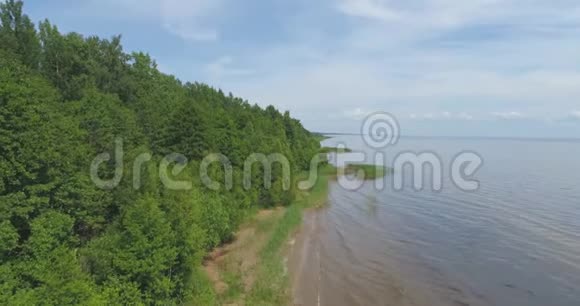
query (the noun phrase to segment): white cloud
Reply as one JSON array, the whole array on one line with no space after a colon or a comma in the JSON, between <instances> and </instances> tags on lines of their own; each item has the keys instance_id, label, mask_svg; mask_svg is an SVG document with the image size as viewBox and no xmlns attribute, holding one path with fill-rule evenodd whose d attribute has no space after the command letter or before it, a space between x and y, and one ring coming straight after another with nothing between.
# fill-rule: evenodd
<instances>
[{"instance_id":1,"label":"white cloud","mask_svg":"<svg viewBox=\"0 0 580 306\"><path fill-rule=\"evenodd\" d=\"M371 111L360 108L354 108L356 109L344 110L342 114L344 118L358 120L363 119L370 115L373 112Z\"/></svg>"},{"instance_id":2,"label":"white cloud","mask_svg":"<svg viewBox=\"0 0 580 306\"><path fill-rule=\"evenodd\" d=\"M457 115L457 118L463 120L473 120L474 118L473 116L467 113L463 112Z\"/></svg>"},{"instance_id":3,"label":"white cloud","mask_svg":"<svg viewBox=\"0 0 580 306\"><path fill-rule=\"evenodd\" d=\"M419 120L465 120L469 121L470 120L474 120L474 117L466 112L454 113L446 111L441 112L431 113L421 113L423 114L411 113L409 116L410 119Z\"/></svg>"},{"instance_id":4,"label":"white cloud","mask_svg":"<svg viewBox=\"0 0 580 306\"><path fill-rule=\"evenodd\" d=\"M468 1L446 0L415 0L399 1L377 0L335 0L337 9L345 15L377 20L383 22L390 22L390 26L399 26L398 31L407 34L417 35L421 32L431 32L456 27L467 24L490 21L507 12L512 13L511 7L516 0L472 0ZM502 18L512 18L506 16Z\"/></svg>"},{"instance_id":5,"label":"white cloud","mask_svg":"<svg viewBox=\"0 0 580 306\"><path fill-rule=\"evenodd\" d=\"M400 19L402 16L394 11L387 7L385 1L377 0L341 0L337 6L338 10L348 15L353 16L379 20L386 21L392 21Z\"/></svg>"},{"instance_id":6,"label":"white cloud","mask_svg":"<svg viewBox=\"0 0 580 306\"><path fill-rule=\"evenodd\" d=\"M573 111L569 114L569 118L575 120L580 120L580 111L576 110L578 111Z\"/></svg>"},{"instance_id":7,"label":"white cloud","mask_svg":"<svg viewBox=\"0 0 580 306\"><path fill-rule=\"evenodd\" d=\"M163 24L166 30L173 34L178 36L185 40L200 41L213 41L218 39L218 32L216 28L217 25L213 24L213 19L217 19L217 17L224 4L222 0L161 0L161 10L160 12Z\"/></svg>"},{"instance_id":8,"label":"white cloud","mask_svg":"<svg viewBox=\"0 0 580 306\"><path fill-rule=\"evenodd\" d=\"M501 119L507 120L522 119L526 118L527 116L522 113L513 111L511 112L493 112L491 115L496 118Z\"/></svg>"},{"instance_id":9,"label":"white cloud","mask_svg":"<svg viewBox=\"0 0 580 306\"><path fill-rule=\"evenodd\" d=\"M227 8L225 0L110 0L88 0L87 10L94 14L98 13L109 16L116 16L124 21L130 18L157 22L162 27L169 33L187 41L216 41L219 37L218 27Z\"/></svg>"},{"instance_id":10,"label":"white cloud","mask_svg":"<svg viewBox=\"0 0 580 306\"><path fill-rule=\"evenodd\" d=\"M188 41L216 41L218 38L218 34L217 30L213 29L205 29L199 26L194 25L185 23L168 23L163 24L164 28L170 33Z\"/></svg>"},{"instance_id":11,"label":"white cloud","mask_svg":"<svg viewBox=\"0 0 580 306\"><path fill-rule=\"evenodd\" d=\"M206 66L206 70L210 77L215 80L219 80L223 78L241 76L246 76L254 73L248 69L236 68L234 65L234 59L230 56L223 56L210 63Z\"/></svg>"},{"instance_id":12,"label":"white cloud","mask_svg":"<svg viewBox=\"0 0 580 306\"><path fill-rule=\"evenodd\" d=\"M421 51L412 51L383 59L359 57L355 59L348 54L339 54L301 66L283 63L281 59L291 61L303 58L293 49L286 53L278 53L269 60L256 59L258 64L251 66L257 70L258 80L240 80L235 84L227 84L246 96L266 102L275 101L292 107L293 111L303 112L316 108L322 111L330 107L350 110L358 108L373 111L382 110L407 114L414 113L424 118L418 110L442 117L448 112L457 119L471 120L477 114L501 113L496 109L525 109L535 115L550 115L555 117L565 109L575 106L573 97L580 97L580 74L572 71L533 71L522 73L507 73L495 70L494 65L483 63L472 63L478 61L478 55L462 58L440 56L428 57ZM284 67L263 75L262 72L270 67ZM443 105L453 103L458 105L442 111ZM550 101L553 107L546 109L546 101ZM518 117L508 113L505 117ZM488 65L488 69L478 65Z\"/></svg>"}]
</instances>

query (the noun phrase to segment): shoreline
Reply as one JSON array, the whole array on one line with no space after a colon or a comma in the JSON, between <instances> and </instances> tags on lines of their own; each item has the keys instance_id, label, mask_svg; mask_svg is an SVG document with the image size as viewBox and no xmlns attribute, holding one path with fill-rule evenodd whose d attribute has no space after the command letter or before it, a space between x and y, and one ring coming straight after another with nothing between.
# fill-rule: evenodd
<instances>
[{"instance_id":1,"label":"shoreline","mask_svg":"<svg viewBox=\"0 0 580 306\"><path fill-rule=\"evenodd\" d=\"M406 286L399 275L389 275L381 286L380 295L373 294L376 288L372 289L352 283L352 272L358 269L344 269L343 264L334 257L340 252L351 253L348 249L342 249L344 237L332 235L338 231L328 216L333 214L332 207L325 205L305 209L303 213L303 222L292 238L292 244L287 254L288 258L288 269L291 278L292 296L292 305L316 306L325 305L339 306L362 305L373 305L377 304L398 306L417 305L430 305L427 301L412 293L418 293ZM384 172L375 165L353 165L351 170L356 171L361 170L367 173L372 170L366 180L372 180L392 172L390 168L383 168ZM333 182L329 181L327 197L330 193Z\"/></svg>"},{"instance_id":2,"label":"shoreline","mask_svg":"<svg viewBox=\"0 0 580 306\"><path fill-rule=\"evenodd\" d=\"M289 206L260 210L247 221L243 223L235 234L235 239L230 243L217 248L210 252L202 265L213 290L215 305L320 305L321 301L329 298L320 293L324 280L322 276L322 261L325 256L321 255L319 238L321 230L320 214L326 209L331 181L336 180L336 168L329 165L322 168L317 183L309 191L297 191L296 199ZM393 289L392 300L401 300L399 290ZM369 171L365 166L363 170Z\"/></svg>"},{"instance_id":3,"label":"shoreline","mask_svg":"<svg viewBox=\"0 0 580 306\"><path fill-rule=\"evenodd\" d=\"M320 254L316 248L317 231L316 212L312 211L306 211L304 217L303 223L293 238L293 243L288 253L288 270L290 270L292 294L292 305L320 305L321 298L320 294L321 272Z\"/></svg>"},{"instance_id":4,"label":"shoreline","mask_svg":"<svg viewBox=\"0 0 580 306\"><path fill-rule=\"evenodd\" d=\"M306 211L319 207L326 203L331 175L323 174L318 179L314 187L307 191L298 191L295 200L287 207L279 207L271 209L261 210L241 226L232 242L215 249L209 253L203 264L202 270L207 277L213 291L210 300L212 304L221 305L292 305L294 300L292 274L289 264L290 259L289 255L295 244L295 236L300 232L303 225L303 217Z\"/></svg>"}]
</instances>

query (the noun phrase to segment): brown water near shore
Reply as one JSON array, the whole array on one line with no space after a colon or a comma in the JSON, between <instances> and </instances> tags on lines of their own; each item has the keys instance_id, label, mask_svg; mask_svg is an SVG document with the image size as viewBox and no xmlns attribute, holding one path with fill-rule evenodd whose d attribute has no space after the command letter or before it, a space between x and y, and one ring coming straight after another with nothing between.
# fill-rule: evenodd
<instances>
[{"instance_id":1,"label":"brown water near shore","mask_svg":"<svg viewBox=\"0 0 580 306\"><path fill-rule=\"evenodd\" d=\"M325 244L329 244L327 224L323 224L324 212L319 210L305 213L303 229L297 234L288 265L289 264L293 286L294 305L331 305L336 306L345 305L416 305L408 295L403 286L390 276L384 276L389 280L383 280L380 285L369 279L362 283L357 278L363 279L367 276L361 275L357 276L352 274L352 263L341 264L337 257L329 254L322 244L322 238Z\"/></svg>"},{"instance_id":2,"label":"brown water near shore","mask_svg":"<svg viewBox=\"0 0 580 306\"><path fill-rule=\"evenodd\" d=\"M425 288L423 284L411 282L419 277L418 272L412 271L398 265L398 261L392 258L387 245L380 245L384 241L378 241L353 224L340 220L348 214L337 200L332 194L348 192L340 189L335 182L331 182L329 204L322 208L309 210L304 213L303 225L292 241L288 259L288 269L290 273L293 292L293 305L315 306L324 305L332 306L373 305L397 306L418 305L436 306L441 305L481 305L468 300L461 291L452 286L445 287L445 298L441 299L440 288ZM369 213L368 218L374 218Z\"/></svg>"}]
</instances>

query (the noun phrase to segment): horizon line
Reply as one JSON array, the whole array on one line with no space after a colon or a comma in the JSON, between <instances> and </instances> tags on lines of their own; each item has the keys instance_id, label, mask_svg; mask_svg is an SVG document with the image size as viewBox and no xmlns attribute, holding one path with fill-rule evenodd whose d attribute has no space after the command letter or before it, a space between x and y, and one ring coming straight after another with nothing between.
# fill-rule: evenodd
<instances>
[{"instance_id":1,"label":"horizon line","mask_svg":"<svg viewBox=\"0 0 580 306\"><path fill-rule=\"evenodd\" d=\"M419 135L400 135L399 138L437 138L460 139L485 139L508 140L525 140L548 141L571 141L575 142L580 141L580 138L564 137L537 137L515 136L457 136L435 135L431 136ZM357 133L339 132L312 132L312 133L321 135L330 136L356 136L371 135L369 134Z\"/></svg>"}]
</instances>

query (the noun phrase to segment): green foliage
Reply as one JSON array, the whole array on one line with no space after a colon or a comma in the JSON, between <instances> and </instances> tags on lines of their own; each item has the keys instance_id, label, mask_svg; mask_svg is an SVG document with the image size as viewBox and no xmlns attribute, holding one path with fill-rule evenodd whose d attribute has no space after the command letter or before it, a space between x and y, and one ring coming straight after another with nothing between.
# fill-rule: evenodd
<instances>
[{"instance_id":1,"label":"green foliage","mask_svg":"<svg viewBox=\"0 0 580 306\"><path fill-rule=\"evenodd\" d=\"M288 207L285 214L277 225L272 235L260 255L261 263L260 269L257 273L257 279L247 299L249 305L284 305L289 304L288 294L289 280L284 270L284 264L280 258L281 248L291 233L301 222L301 209L297 203Z\"/></svg>"},{"instance_id":2,"label":"green foliage","mask_svg":"<svg viewBox=\"0 0 580 306\"><path fill-rule=\"evenodd\" d=\"M329 147L322 147L321 149L320 147L319 153L348 153L352 152L352 150L348 148Z\"/></svg>"},{"instance_id":3,"label":"green foliage","mask_svg":"<svg viewBox=\"0 0 580 306\"><path fill-rule=\"evenodd\" d=\"M18 245L19 234L11 223L10 221L3 221L0 225L0 259L3 263L9 256L10 252L14 250Z\"/></svg>"},{"instance_id":4,"label":"green foliage","mask_svg":"<svg viewBox=\"0 0 580 306\"><path fill-rule=\"evenodd\" d=\"M191 276L191 289L190 296L188 299L191 305L207 305L209 306L218 305L215 293L213 290L213 285L205 273L201 268L196 268Z\"/></svg>"},{"instance_id":5,"label":"green foliage","mask_svg":"<svg viewBox=\"0 0 580 306\"><path fill-rule=\"evenodd\" d=\"M124 53L119 35L106 39L74 33L63 34L47 20L39 23L38 30L24 13L22 1L11 0L0 3L0 305L133 305L216 304L215 296L199 268L206 251L231 239L242 219L257 208L291 204L295 191L283 189L283 168L274 164L270 189L265 188L263 180L265 168L259 164L254 165L251 190L242 189L244 160L252 153L282 154L290 161L293 172L308 168L311 158L319 151L319 141L287 112L283 114L271 106L264 109L204 84L182 82L158 71L156 63L145 53ZM116 138L123 140L125 174L115 190L102 190L93 184L89 175L90 162L100 153L113 153ZM200 162L209 153L221 153L231 161L234 183L233 190L209 190L201 184L198 174ZM188 158L189 168L178 178L193 181L192 190L174 191L166 189L159 179L156 165L168 153L181 153ZM141 187L134 190L132 161L141 153L152 153L151 161L142 165ZM221 182L225 174L223 167L216 165L210 168L210 177ZM113 161L99 169L101 175L112 176Z\"/></svg>"},{"instance_id":6,"label":"green foliage","mask_svg":"<svg viewBox=\"0 0 580 306\"><path fill-rule=\"evenodd\" d=\"M74 220L69 216L55 211L49 211L44 214L36 218L31 222L30 227L31 234L25 246L31 251L29 252L37 257L41 257L45 254L49 253L56 248L62 245L66 245L70 244L71 240L73 224Z\"/></svg>"},{"instance_id":7,"label":"green foliage","mask_svg":"<svg viewBox=\"0 0 580 306\"><path fill-rule=\"evenodd\" d=\"M209 125L205 118L206 118L201 109L195 105L186 102L179 106L172 115L169 123L165 131L165 137L164 146L167 153L174 152L178 152L185 155L189 158L198 160L202 159L208 150L208 131Z\"/></svg>"},{"instance_id":8,"label":"green foliage","mask_svg":"<svg viewBox=\"0 0 580 306\"><path fill-rule=\"evenodd\" d=\"M0 19L1 23L0 28L0 49L4 49L18 55L22 62L32 68L37 68L39 63L40 43L34 25L28 17L22 14L23 3L20 1L9 0L0 4Z\"/></svg>"},{"instance_id":9,"label":"green foliage","mask_svg":"<svg viewBox=\"0 0 580 306\"><path fill-rule=\"evenodd\" d=\"M353 174L358 176L362 179L367 180L374 180L385 176L391 172L391 169L383 166L374 165L360 164L350 164L346 166L345 171L348 174Z\"/></svg>"}]
</instances>

